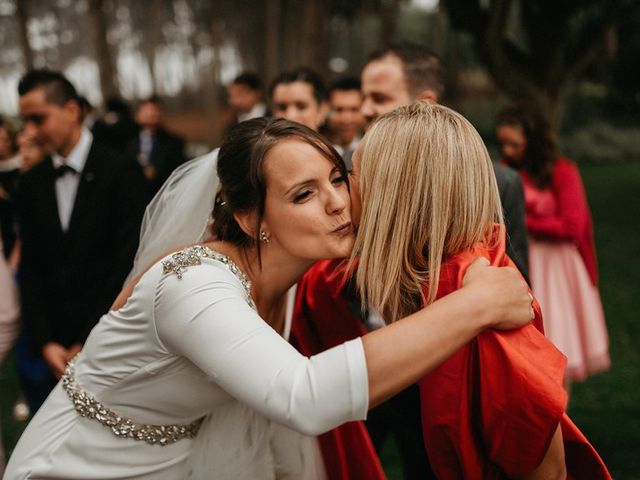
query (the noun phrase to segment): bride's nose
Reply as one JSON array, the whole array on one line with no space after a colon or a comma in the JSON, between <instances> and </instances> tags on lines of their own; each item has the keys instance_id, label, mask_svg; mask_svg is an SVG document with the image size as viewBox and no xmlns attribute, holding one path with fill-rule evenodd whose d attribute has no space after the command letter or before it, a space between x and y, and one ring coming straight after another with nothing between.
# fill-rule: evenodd
<instances>
[{"instance_id":1,"label":"bride's nose","mask_svg":"<svg viewBox=\"0 0 640 480\"><path fill-rule=\"evenodd\" d=\"M337 190L333 190L329 192L326 203L326 210L328 214L339 214L343 212L348 206L348 201L345 196Z\"/></svg>"}]
</instances>

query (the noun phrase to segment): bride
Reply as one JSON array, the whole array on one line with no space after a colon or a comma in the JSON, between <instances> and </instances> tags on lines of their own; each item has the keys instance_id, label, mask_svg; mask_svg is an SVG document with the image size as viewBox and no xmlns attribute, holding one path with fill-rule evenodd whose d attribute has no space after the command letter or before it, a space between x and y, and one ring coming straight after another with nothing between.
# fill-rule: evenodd
<instances>
[{"instance_id":1,"label":"bride","mask_svg":"<svg viewBox=\"0 0 640 480\"><path fill-rule=\"evenodd\" d=\"M283 120L256 119L238 124L219 151L217 169L220 184L213 211L213 221L203 242L198 239L210 205L206 192L212 188L210 161L197 161L181 170L183 178L165 188L149 208L135 275L91 333L83 349L25 431L8 464L5 480L40 479L326 478L315 436L349 421L365 419L367 410L419 379L485 328L516 328L534 316L526 286L514 269L488 267L479 260L468 273L462 288L394 324L307 358L286 342L286 293L317 259L348 257L355 241L345 166L327 142L306 127ZM154 261L163 248L174 249Z\"/></svg>"}]
</instances>

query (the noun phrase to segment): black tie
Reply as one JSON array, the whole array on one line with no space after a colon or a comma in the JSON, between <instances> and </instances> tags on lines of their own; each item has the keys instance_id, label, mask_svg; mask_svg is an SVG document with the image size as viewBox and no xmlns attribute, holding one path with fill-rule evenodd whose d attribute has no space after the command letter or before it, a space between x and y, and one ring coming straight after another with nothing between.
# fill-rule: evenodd
<instances>
[{"instance_id":1,"label":"black tie","mask_svg":"<svg viewBox=\"0 0 640 480\"><path fill-rule=\"evenodd\" d=\"M57 178L59 178L69 173L74 175L78 173L74 168L66 164L62 164L54 169L56 179Z\"/></svg>"}]
</instances>

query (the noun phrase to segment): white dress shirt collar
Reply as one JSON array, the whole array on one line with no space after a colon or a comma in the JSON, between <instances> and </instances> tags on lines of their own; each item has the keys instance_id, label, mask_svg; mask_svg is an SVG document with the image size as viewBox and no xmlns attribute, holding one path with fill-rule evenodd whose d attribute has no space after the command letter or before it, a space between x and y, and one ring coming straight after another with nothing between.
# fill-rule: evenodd
<instances>
[{"instance_id":1,"label":"white dress shirt collar","mask_svg":"<svg viewBox=\"0 0 640 480\"><path fill-rule=\"evenodd\" d=\"M265 116L266 112L266 105L261 102L255 105L250 111L246 113L238 114L238 121L240 122L248 120Z\"/></svg>"},{"instance_id":2,"label":"white dress shirt collar","mask_svg":"<svg viewBox=\"0 0 640 480\"><path fill-rule=\"evenodd\" d=\"M54 168L66 165L76 170L77 174L73 175L69 174L65 174L55 179L55 187L57 204L61 228L66 232L68 229L82 172L85 166L93 140L93 136L88 129L83 128L79 140L66 158L56 153L52 154L52 160Z\"/></svg>"},{"instance_id":3,"label":"white dress shirt collar","mask_svg":"<svg viewBox=\"0 0 640 480\"><path fill-rule=\"evenodd\" d=\"M66 158L56 153L52 153L52 160L54 168L57 168L65 164L71 167L79 173L83 171L92 143L93 137L92 133L87 128L83 127L78 141Z\"/></svg>"},{"instance_id":4,"label":"white dress shirt collar","mask_svg":"<svg viewBox=\"0 0 640 480\"><path fill-rule=\"evenodd\" d=\"M352 141L346 148L341 146L341 145L336 144L332 144L338 153L342 156L343 156L346 151L349 151L354 152L357 147L361 139L361 137L360 136L356 136Z\"/></svg>"}]
</instances>

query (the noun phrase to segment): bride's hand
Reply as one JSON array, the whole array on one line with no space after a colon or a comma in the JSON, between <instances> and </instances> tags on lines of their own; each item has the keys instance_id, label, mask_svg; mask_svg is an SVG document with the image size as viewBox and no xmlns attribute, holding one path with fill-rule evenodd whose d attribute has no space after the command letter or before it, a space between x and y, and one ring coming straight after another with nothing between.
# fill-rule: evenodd
<instances>
[{"instance_id":1,"label":"bride's hand","mask_svg":"<svg viewBox=\"0 0 640 480\"><path fill-rule=\"evenodd\" d=\"M463 280L463 289L468 291L481 310L486 316L488 326L498 329L511 329L520 327L531 321L534 317L534 312L532 306L532 299L527 285L515 268L507 267L491 267L487 259L480 257L474 261L467 271Z\"/></svg>"}]
</instances>

